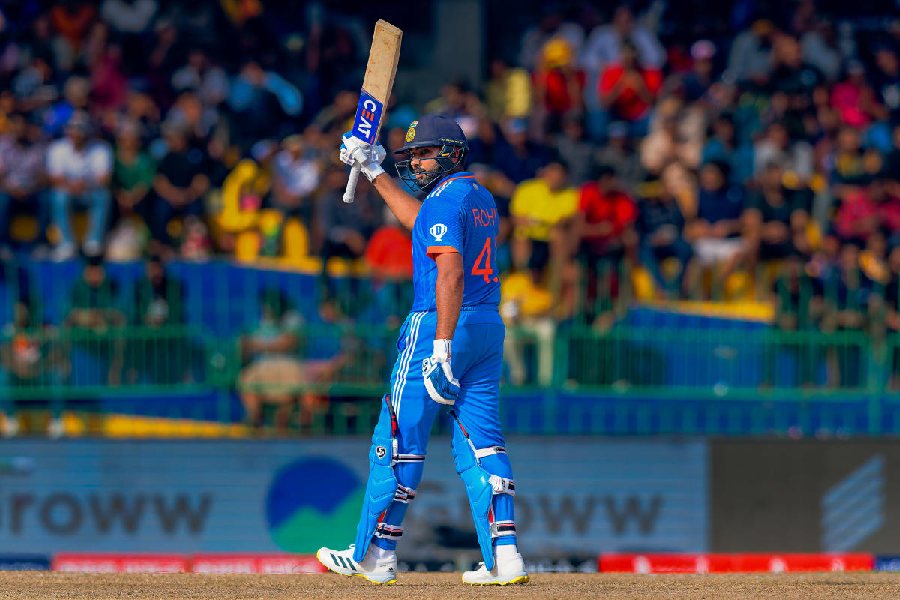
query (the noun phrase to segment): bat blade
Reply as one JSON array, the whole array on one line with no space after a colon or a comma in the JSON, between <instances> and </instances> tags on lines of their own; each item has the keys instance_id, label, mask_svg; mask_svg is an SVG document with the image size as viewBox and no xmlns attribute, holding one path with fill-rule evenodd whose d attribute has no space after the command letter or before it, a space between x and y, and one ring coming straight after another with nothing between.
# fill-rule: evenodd
<instances>
[{"instance_id":1,"label":"bat blade","mask_svg":"<svg viewBox=\"0 0 900 600\"><path fill-rule=\"evenodd\" d=\"M366 70L351 134L369 144L373 144L377 142L384 114L384 108L390 96L397 68L403 31L384 20L378 20L376 24ZM353 202L359 169L354 168L351 172L343 199L347 202Z\"/></svg>"}]
</instances>

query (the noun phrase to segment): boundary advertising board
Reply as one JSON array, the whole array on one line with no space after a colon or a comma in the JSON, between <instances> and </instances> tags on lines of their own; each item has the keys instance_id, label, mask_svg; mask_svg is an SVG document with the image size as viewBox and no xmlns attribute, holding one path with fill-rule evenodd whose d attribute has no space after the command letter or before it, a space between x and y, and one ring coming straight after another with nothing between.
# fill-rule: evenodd
<instances>
[{"instance_id":1,"label":"boundary advertising board","mask_svg":"<svg viewBox=\"0 0 900 600\"><path fill-rule=\"evenodd\" d=\"M0 472L0 538L3 548L21 553L98 552L129 553L311 553L321 545L343 545L353 540L365 483L369 442L363 439L317 439L298 441L116 441L112 440L4 441ZM685 442L632 440L616 441L572 437L568 438L515 438L508 440L518 491L516 505L522 550L536 558L618 552L702 552L707 550L707 443L700 441ZM411 507L401 551L444 558L463 551L477 553L468 504L451 462L448 439L436 438L432 443L418 497Z\"/></svg>"}]
</instances>

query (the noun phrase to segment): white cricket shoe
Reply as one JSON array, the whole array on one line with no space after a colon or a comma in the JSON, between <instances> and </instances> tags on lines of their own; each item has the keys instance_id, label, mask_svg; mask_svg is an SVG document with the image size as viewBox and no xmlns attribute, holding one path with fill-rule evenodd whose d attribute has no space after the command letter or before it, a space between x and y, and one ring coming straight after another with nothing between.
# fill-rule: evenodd
<instances>
[{"instance_id":1,"label":"white cricket shoe","mask_svg":"<svg viewBox=\"0 0 900 600\"><path fill-rule=\"evenodd\" d=\"M340 551L322 547L317 551L316 556L320 563L333 572L341 575L361 577L374 584L392 584L396 583L397 558L395 553L384 551L379 552L373 551L374 545L370 546L363 561L359 562L354 561L353 557L355 545L350 545L349 549ZM376 554L383 554L383 557L376 557Z\"/></svg>"},{"instance_id":2,"label":"white cricket shoe","mask_svg":"<svg viewBox=\"0 0 900 600\"><path fill-rule=\"evenodd\" d=\"M527 583L529 579L522 556L516 551L514 546L502 546L498 548L510 548L512 552L495 552L495 568L489 571L482 561L477 570L463 572L462 581L467 584L480 586L491 585L506 585Z\"/></svg>"}]
</instances>

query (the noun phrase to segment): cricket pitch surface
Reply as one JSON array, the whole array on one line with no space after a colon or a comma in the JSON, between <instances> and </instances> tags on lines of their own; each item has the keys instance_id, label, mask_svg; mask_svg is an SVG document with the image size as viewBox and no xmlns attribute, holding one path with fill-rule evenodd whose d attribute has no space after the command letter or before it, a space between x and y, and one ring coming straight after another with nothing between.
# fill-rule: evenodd
<instances>
[{"instance_id":1,"label":"cricket pitch surface","mask_svg":"<svg viewBox=\"0 0 900 600\"><path fill-rule=\"evenodd\" d=\"M474 588L461 584L459 573L401 573L397 585L377 586L357 578L348 578L333 574L307 575L109 574L87 574L40 572L0 572L0 599L67 600L165 600L295 600L310 598L331 600L358 599L420 600L485 598L526 599L548 598L585 600L591 598L610 600L629 599L699 599L720 600L743 599L796 599L800 600L900 598L900 574L886 573L725 574L711 575L549 574L534 574L528 584L506 587Z\"/></svg>"}]
</instances>

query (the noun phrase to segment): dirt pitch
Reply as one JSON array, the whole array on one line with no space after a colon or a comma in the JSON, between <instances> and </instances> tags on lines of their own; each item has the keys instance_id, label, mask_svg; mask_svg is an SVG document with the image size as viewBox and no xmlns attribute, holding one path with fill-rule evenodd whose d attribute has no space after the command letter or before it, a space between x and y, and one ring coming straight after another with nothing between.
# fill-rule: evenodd
<instances>
[{"instance_id":1,"label":"dirt pitch","mask_svg":"<svg viewBox=\"0 0 900 600\"><path fill-rule=\"evenodd\" d=\"M330 575L221 575L69 574L63 573L0 573L0 599L60 600L297 600L310 598L336 600L359 599L417 600L486 598L541 599L547 598L585 600L593 597L608 600L685 599L698 600L767 599L792 600L900 598L900 575L883 573L747 575L654 575L588 574L536 574L527 585L502 588L472 588L461 584L458 574L405 573L395 586L375 586L359 579Z\"/></svg>"}]
</instances>

